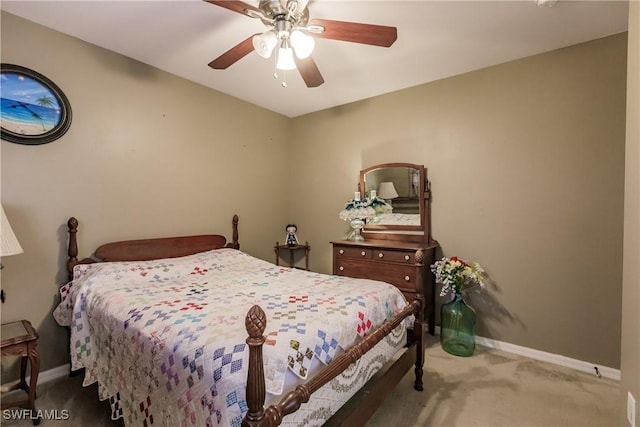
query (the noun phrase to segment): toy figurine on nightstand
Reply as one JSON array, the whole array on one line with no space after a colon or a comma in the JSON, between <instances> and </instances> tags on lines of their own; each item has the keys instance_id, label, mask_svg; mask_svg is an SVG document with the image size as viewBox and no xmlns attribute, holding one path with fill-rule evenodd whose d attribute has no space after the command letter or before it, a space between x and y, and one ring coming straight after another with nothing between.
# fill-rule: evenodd
<instances>
[{"instance_id":1,"label":"toy figurine on nightstand","mask_svg":"<svg viewBox=\"0 0 640 427\"><path fill-rule=\"evenodd\" d=\"M287 234L286 239L286 245L289 246L297 246L299 243L297 237L296 238L297 226L294 224L288 224L286 227Z\"/></svg>"}]
</instances>

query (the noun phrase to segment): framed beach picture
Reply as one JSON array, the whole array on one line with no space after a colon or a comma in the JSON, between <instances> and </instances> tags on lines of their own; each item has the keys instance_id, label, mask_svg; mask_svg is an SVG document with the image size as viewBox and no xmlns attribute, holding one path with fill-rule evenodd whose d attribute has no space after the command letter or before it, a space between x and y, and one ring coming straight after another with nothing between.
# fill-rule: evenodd
<instances>
[{"instance_id":1,"label":"framed beach picture","mask_svg":"<svg viewBox=\"0 0 640 427\"><path fill-rule=\"evenodd\" d=\"M33 70L17 65L2 63L0 77L1 108L0 115L1 138L7 141L21 144L32 145L44 144L60 138L69 128L71 121L71 107L66 97L59 87L46 77Z\"/></svg>"}]
</instances>

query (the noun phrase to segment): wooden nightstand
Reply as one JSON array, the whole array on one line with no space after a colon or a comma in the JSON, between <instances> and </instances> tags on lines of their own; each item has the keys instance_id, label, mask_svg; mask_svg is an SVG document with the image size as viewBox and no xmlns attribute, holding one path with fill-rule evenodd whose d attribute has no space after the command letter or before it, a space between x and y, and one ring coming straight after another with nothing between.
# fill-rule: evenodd
<instances>
[{"instance_id":1,"label":"wooden nightstand","mask_svg":"<svg viewBox=\"0 0 640 427\"><path fill-rule=\"evenodd\" d=\"M33 424L38 425L40 420L35 414L36 388L40 365L40 359L37 344L38 334L29 321L25 320L14 322L1 325L1 356L21 356L21 363L20 382L11 387L7 392L17 389L23 389L28 395L28 399L14 402L2 402L2 409L19 406L32 410ZM27 363L30 363L30 381L28 386L25 379L26 373Z\"/></svg>"},{"instance_id":2,"label":"wooden nightstand","mask_svg":"<svg viewBox=\"0 0 640 427\"><path fill-rule=\"evenodd\" d=\"M307 241L303 246L299 244L294 246L280 245L277 241L274 249L276 257L276 265L280 266L279 262L283 252L289 251L289 267L295 267L295 252L299 250L304 250L305 264L305 270L309 270L309 257L310 247Z\"/></svg>"}]
</instances>

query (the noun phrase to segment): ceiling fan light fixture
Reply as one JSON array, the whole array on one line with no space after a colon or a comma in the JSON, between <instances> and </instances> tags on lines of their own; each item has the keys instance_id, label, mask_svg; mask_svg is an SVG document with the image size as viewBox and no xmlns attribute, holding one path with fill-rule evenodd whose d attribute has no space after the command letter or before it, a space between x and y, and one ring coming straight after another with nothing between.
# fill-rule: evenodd
<instances>
[{"instance_id":1,"label":"ceiling fan light fixture","mask_svg":"<svg viewBox=\"0 0 640 427\"><path fill-rule=\"evenodd\" d=\"M276 65L276 69L281 70L292 70L296 68L296 67L293 55L293 50L289 44L287 39L283 40L281 47L278 50L277 60Z\"/></svg>"},{"instance_id":2,"label":"ceiling fan light fixture","mask_svg":"<svg viewBox=\"0 0 640 427\"><path fill-rule=\"evenodd\" d=\"M294 30L291 34L290 38L291 44L295 52L296 56L300 59L304 59L310 56L313 51L315 44L313 37L306 35L302 31L298 30Z\"/></svg>"},{"instance_id":3,"label":"ceiling fan light fixture","mask_svg":"<svg viewBox=\"0 0 640 427\"><path fill-rule=\"evenodd\" d=\"M278 39L274 31L270 30L262 34L255 35L252 40L253 45L255 50L261 57L266 58L270 58L275 47L276 47Z\"/></svg>"}]
</instances>

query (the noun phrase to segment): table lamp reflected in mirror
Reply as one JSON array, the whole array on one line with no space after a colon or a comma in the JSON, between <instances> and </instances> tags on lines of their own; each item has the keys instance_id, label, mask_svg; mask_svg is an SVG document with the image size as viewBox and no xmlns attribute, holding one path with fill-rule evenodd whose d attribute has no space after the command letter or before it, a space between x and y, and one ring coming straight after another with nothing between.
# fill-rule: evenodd
<instances>
[{"instance_id":1,"label":"table lamp reflected in mirror","mask_svg":"<svg viewBox=\"0 0 640 427\"><path fill-rule=\"evenodd\" d=\"M393 182L381 182L378 190L377 195L391 205L392 203L392 199L397 198L398 194L395 187Z\"/></svg>"}]
</instances>

